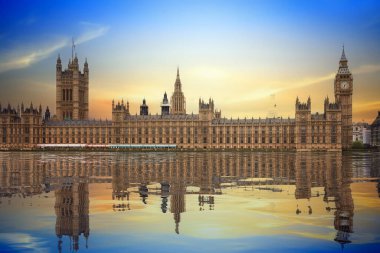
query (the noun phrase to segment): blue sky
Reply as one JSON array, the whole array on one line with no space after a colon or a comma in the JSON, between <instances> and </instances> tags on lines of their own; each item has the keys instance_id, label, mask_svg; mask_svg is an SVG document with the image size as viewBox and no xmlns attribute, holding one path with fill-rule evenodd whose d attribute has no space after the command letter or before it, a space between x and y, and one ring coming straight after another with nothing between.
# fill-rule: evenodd
<instances>
[{"instance_id":1,"label":"blue sky","mask_svg":"<svg viewBox=\"0 0 380 253\"><path fill-rule=\"evenodd\" d=\"M22 102L47 105L55 111L55 61L59 53L65 66L71 56L71 38L74 38L80 65L87 57L90 68L90 117L111 117L111 100L123 98L130 101L133 114L145 96L152 113L159 112L159 104L165 91L170 95L173 90L176 68L179 64L188 112L197 112L197 102L199 98L213 97L217 106L225 117L266 117L274 104L278 104L278 115L294 117L294 101L298 94L303 101L311 94L313 111L322 111L323 98L327 95L333 97L333 81L344 42L350 68L354 75L354 120L371 120L380 106L380 48L380 3L376 1L90 1L0 1L0 17L0 101L4 104L9 102L15 105Z\"/></svg>"}]
</instances>

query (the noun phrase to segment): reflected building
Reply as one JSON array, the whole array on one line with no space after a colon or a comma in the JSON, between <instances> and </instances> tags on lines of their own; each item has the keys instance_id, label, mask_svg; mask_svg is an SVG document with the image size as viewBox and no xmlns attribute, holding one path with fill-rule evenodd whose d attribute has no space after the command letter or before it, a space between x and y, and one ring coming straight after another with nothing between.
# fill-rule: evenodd
<instances>
[{"instance_id":1,"label":"reflected building","mask_svg":"<svg viewBox=\"0 0 380 253\"><path fill-rule=\"evenodd\" d=\"M313 197L320 197L319 193L313 195L311 190L315 187L324 187L323 201L327 204L326 211L334 211L334 227L337 232L334 240L340 244L343 248L346 243L351 243L349 238L351 233L353 233L353 227L354 205L350 187L352 175L352 162L350 156L342 156L342 153L336 152L320 156L313 156L309 153L297 152L295 166L296 179L295 199L309 199ZM309 215L312 211L312 207L308 205L309 211ZM297 207L296 213L299 214L301 212ZM330 208L330 203L335 205Z\"/></svg>"},{"instance_id":2,"label":"reflected building","mask_svg":"<svg viewBox=\"0 0 380 253\"><path fill-rule=\"evenodd\" d=\"M183 181L179 181L170 186L170 191L171 189L170 198L170 212L174 214L173 215L175 223L175 231L178 235L179 233L179 224L181 220L181 213L186 212L185 203L186 186Z\"/></svg>"},{"instance_id":3,"label":"reflected building","mask_svg":"<svg viewBox=\"0 0 380 253\"><path fill-rule=\"evenodd\" d=\"M162 199L157 207L164 213L172 212L174 221L176 234L180 232L181 214L186 211L186 194L194 194L198 195L198 205L202 211L205 205L214 208L216 195L221 194L225 188L240 187L262 190L271 190L276 194L275 188L281 189L281 186L294 185L294 196L296 200L318 198L325 203L327 212L334 216L335 240L343 245L350 242L350 235L353 231L354 205L350 187L353 170L358 175L378 177L379 172L377 164L380 160L371 155L360 159L365 159L370 163L355 163L350 156L346 156L339 152L327 152L323 153L307 152L190 152L164 153L115 153L111 155L100 155L96 153L82 153L67 159L67 155L55 154L53 158L45 153L26 153L10 153L0 159L0 175L2 196L13 195L23 192L41 193L46 189L56 189L57 236L73 236L88 235L88 183L110 183L112 187L113 210L124 211L129 209L129 197L140 196L146 203L148 195L157 195ZM75 181L62 184L61 178L85 178L86 183ZM312 207L309 201L309 214L312 214ZM365 172L358 172L361 168ZM374 191L378 191L378 184ZM77 247L74 242L73 248Z\"/></svg>"},{"instance_id":4,"label":"reflected building","mask_svg":"<svg viewBox=\"0 0 380 253\"><path fill-rule=\"evenodd\" d=\"M298 199L310 199L311 197L311 161L312 157L308 153L302 152L297 152L296 156L295 165L295 175L296 173L295 183L296 187L295 192L295 198Z\"/></svg>"},{"instance_id":5,"label":"reflected building","mask_svg":"<svg viewBox=\"0 0 380 253\"><path fill-rule=\"evenodd\" d=\"M89 226L89 198L88 183L77 181L72 178L68 178L55 192L55 203L54 207L56 215L56 224L55 228L58 239L58 251L61 252L62 248L62 237L66 236L70 238L70 250L75 252L79 250L79 240L81 235L83 235L86 241L86 248L88 247L87 243L90 231Z\"/></svg>"},{"instance_id":6,"label":"reflected building","mask_svg":"<svg viewBox=\"0 0 380 253\"><path fill-rule=\"evenodd\" d=\"M341 244L343 249L344 245L351 242L349 238L351 233L353 233L353 227L354 205L350 187L352 175L351 161L351 157L345 156L342 161L342 167L337 166L337 171L341 173L336 178L337 190L335 194L335 203L336 209L335 213L334 226L337 231L336 236L334 240Z\"/></svg>"},{"instance_id":7,"label":"reflected building","mask_svg":"<svg viewBox=\"0 0 380 253\"><path fill-rule=\"evenodd\" d=\"M128 178L126 178L123 172L126 170L121 170L119 166L116 165L112 170L112 200L116 200L116 201L113 205L113 210L116 211L123 211L130 210L129 199L130 193L128 190L129 186L129 182ZM127 203L124 202L127 201Z\"/></svg>"},{"instance_id":8,"label":"reflected building","mask_svg":"<svg viewBox=\"0 0 380 253\"><path fill-rule=\"evenodd\" d=\"M6 159L0 160L0 197L11 197L17 195L21 195L23 198L40 194L51 191L51 182L47 168L44 164L38 164L37 159L38 161L37 155L33 154L16 153ZM29 159L24 159L25 155Z\"/></svg>"}]
</instances>

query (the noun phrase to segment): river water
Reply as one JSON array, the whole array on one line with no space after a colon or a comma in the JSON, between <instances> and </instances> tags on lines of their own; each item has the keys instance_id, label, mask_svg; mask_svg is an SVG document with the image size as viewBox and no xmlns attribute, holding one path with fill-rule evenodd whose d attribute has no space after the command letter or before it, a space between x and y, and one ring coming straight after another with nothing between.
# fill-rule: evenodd
<instances>
[{"instance_id":1,"label":"river water","mask_svg":"<svg viewBox=\"0 0 380 253\"><path fill-rule=\"evenodd\" d=\"M239 252L342 252L380 252L380 152L222 152L139 152L133 153L111 152L0 152L0 252Z\"/></svg>"}]
</instances>

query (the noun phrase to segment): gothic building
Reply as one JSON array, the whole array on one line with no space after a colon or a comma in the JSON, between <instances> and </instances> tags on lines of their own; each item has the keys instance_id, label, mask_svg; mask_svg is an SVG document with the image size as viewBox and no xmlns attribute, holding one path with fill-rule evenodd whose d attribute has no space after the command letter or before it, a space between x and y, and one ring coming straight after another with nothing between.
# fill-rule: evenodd
<instances>
[{"instance_id":1,"label":"gothic building","mask_svg":"<svg viewBox=\"0 0 380 253\"><path fill-rule=\"evenodd\" d=\"M56 115L59 120L87 120L89 111L89 70L87 60L85 61L83 69L83 74L80 70L77 55L74 56L74 50L75 46L73 45L72 59L70 59L67 69L62 72L62 65L60 56L58 56L56 67Z\"/></svg>"},{"instance_id":2,"label":"gothic building","mask_svg":"<svg viewBox=\"0 0 380 253\"><path fill-rule=\"evenodd\" d=\"M345 55L344 46L343 51L339 64L339 68L335 78L334 87L335 99L337 103L341 106L341 121L342 121L341 125L342 147L346 149L350 148L352 145L352 104L353 82L353 78L347 64L347 59Z\"/></svg>"},{"instance_id":3,"label":"gothic building","mask_svg":"<svg viewBox=\"0 0 380 253\"><path fill-rule=\"evenodd\" d=\"M324 111L320 113L311 113L312 102L310 96L305 104L297 98L295 104L295 118L255 118L233 119L223 118L220 110L216 110L214 100L210 98L207 102L200 98L198 114L186 114L185 100L178 68L173 94L170 102L165 92L161 107L161 114L150 115L145 99L141 105L139 115L130 113L128 101L112 102L112 121L88 120L88 64L85 62L83 74L79 70L77 57L70 61L68 68L62 72L61 59L57 59L57 116L50 117L48 109L44 117L41 108L15 109L10 106L0 110L0 148L7 149L13 148L64 147L138 148L223 149L279 149L302 150L338 150L351 148L352 142L352 106L353 78L348 68L347 59L343 49L334 83L335 102L326 97L324 101Z\"/></svg>"}]
</instances>

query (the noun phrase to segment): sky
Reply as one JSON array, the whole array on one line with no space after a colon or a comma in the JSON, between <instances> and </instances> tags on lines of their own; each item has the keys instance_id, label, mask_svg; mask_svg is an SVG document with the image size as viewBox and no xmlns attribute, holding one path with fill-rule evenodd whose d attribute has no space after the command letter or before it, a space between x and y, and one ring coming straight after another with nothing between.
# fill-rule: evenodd
<instances>
[{"instance_id":1,"label":"sky","mask_svg":"<svg viewBox=\"0 0 380 253\"><path fill-rule=\"evenodd\" d=\"M0 0L0 101L3 106L9 103L15 106L20 103L47 106L55 113L55 64L59 53L65 67L71 57L71 42L73 37L81 69L87 57L90 71L90 118L111 119L111 99L129 101L131 114L139 113L139 106L145 97L151 114L160 113L160 106L165 90L170 96L174 90L177 66L179 67L187 113L198 113L198 99L213 98L217 109L221 109L223 117L243 118L274 117L294 117L294 106L297 95L304 102L310 95L312 104L312 112L323 112L323 101L326 96L333 98L333 83L344 44L349 66L354 78L353 109L353 121L372 122L380 109L380 1L297 1L293 0L275 1L222 1L145 1L10 1Z\"/></svg>"}]
</instances>

